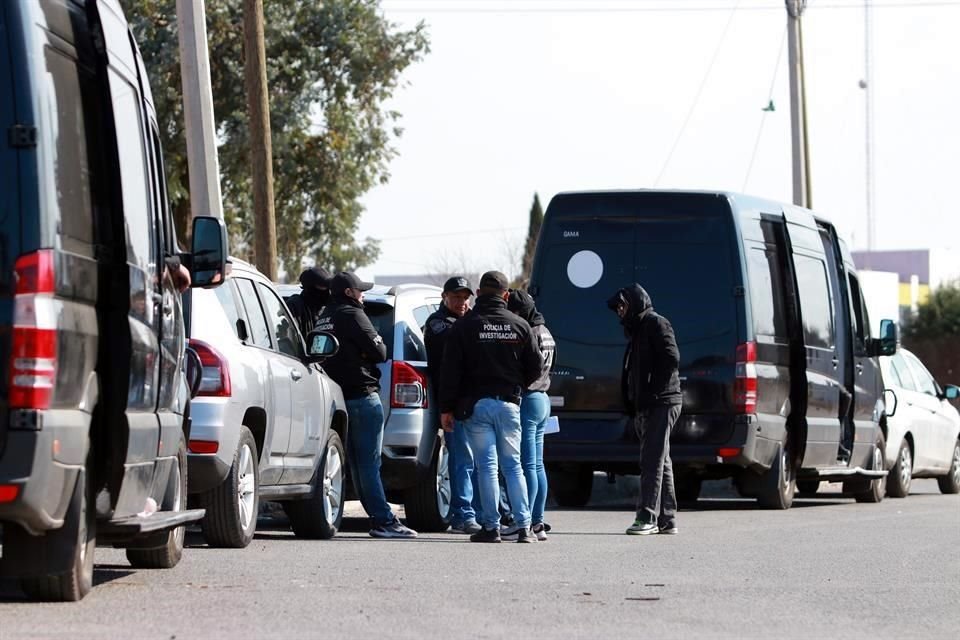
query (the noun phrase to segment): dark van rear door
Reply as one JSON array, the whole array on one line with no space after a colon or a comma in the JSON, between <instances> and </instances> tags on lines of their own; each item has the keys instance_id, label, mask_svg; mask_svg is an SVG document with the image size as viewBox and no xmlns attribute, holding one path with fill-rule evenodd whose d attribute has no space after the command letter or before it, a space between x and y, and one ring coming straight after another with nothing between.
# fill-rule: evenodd
<instances>
[{"instance_id":1,"label":"dark van rear door","mask_svg":"<svg viewBox=\"0 0 960 640\"><path fill-rule=\"evenodd\" d=\"M563 418L586 417L580 412L605 412L610 418L621 415L620 375L626 338L615 314L604 303L617 289L636 281L650 293L655 309L673 323L680 349L685 418L674 432L674 441L723 442L732 426L732 388L739 329L737 288L743 285L736 250L736 232L727 199L713 194L614 192L586 194L562 194L553 199L547 212L535 262L531 288L557 342L557 358L549 394L562 424L560 437L589 440L614 436L595 433L577 433L576 425ZM691 420L692 415L708 413L723 417L718 420Z\"/></svg>"},{"instance_id":2,"label":"dark van rear door","mask_svg":"<svg viewBox=\"0 0 960 640\"><path fill-rule=\"evenodd\" d=\"M9 7L4 2L0 7L0 88L0 132L4 132L4 138L0 140L0 328L0 365L3 373L0 377L0 451L2 451L5 439L3 433L8 422L6 413L8 393L8 382L6 373L9 368L10 340L13 315L13 273L14 261L20 252L19 239L20 233L17 152L9 143L8 133L16 123L14 100L13 57L8 37L9 29L6 13Z\"/></svg>"}]
</instances>

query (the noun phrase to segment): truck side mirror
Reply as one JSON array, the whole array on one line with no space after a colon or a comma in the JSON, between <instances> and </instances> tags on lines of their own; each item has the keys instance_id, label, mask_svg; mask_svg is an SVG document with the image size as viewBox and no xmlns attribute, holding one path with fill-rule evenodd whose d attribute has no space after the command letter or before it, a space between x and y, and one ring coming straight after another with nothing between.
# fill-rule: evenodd
<instances>
[{"instance_id":1,"label":"truck side mirror","mask_svg":"<svg viewBox=\"0 0 960 640\"><path fill-rule=\"evenodd\" d=\"M881 320L880 331L880 335L876 342L876 346L874 355L881 356L891 356L895 354L897 350L899 340L897 324L893 320L887 319Z\"/></svg>"},{"instance_id":2,"label":"truck side mirror","mask_svg":"<svg viewBox=\"0 0 960 640\"><path fill-rule=\"evenodd\" d=\"M885 409L885 415L888 417L893 417L896 413L898 405L898 399L896 393L891 389L885 389L883 394Z\"/></svg>"},{"instance_id":3,"label":"truck side mirror","mask_svg":"<svg viewBox=\"0 0 960 640\"><path fill-rule=\"evenodd\" d=\"M214 287L224 282L226 275L227 245L227 237L225 224L222 220L209 216L197 216L193 222L192 246L191 253L192 281L191 286L196 287L209 288Z\"/></svg>"},{"instance_id":4,"label":"truck side mirror","mask_svg":"<svg viewBox=\"0 0 960 640\"><path fill-rule=\"evenodd\" d=\"M312 362L320 362L336 354L339 349L339 343L335 336L329 333L321 331L311 331L307 337L307 357Z\"/></svg>"},{"instance_id":5,"label":"truck side mirror","mask_svg":"<svg viewBox=\"0 0 960 640\"><path fill-rule=\"evenodd\" d=\"M944 389L944 398L950 400L954 400L960 397L960 387L953 385L946 385Z\"/></svg>"}]
</instances>

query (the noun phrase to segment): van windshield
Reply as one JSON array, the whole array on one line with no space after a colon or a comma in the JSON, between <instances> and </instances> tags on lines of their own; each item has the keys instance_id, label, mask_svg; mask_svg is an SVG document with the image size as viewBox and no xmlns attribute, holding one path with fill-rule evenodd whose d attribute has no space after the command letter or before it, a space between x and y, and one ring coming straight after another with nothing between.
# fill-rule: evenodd
<instances>
[{"instance_id":1,"label":"van windshield","mask_svg":"<svg viewBox=\"0 0 960 640\"><path fill-rule=\"evenodd\" d=\"M563 394L567 410L621 410L619 379L626 337L615 313L607 308L606 302L618 289L636 281L650 293L655 310L672 322L681 354L681 376L729 364L735 350L738 328L736 287L743 283L734 251L735 230L728 210L671 211L633 201L625 212L624 203L614 198L608 211L594 202L581 213L575 207L561 210L562 216L548 216L534 274L538 305L557 342L557 365L550 394Z\"/></svg>"}]
</instances>

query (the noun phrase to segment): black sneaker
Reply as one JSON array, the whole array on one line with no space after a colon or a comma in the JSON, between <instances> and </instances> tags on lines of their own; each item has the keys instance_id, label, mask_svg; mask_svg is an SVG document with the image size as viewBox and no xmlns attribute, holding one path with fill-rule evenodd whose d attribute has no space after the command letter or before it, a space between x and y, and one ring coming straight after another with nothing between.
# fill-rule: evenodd
<instances>
[{"instance_id":1,"label":"black sneaker","mask_svg":"<svg viewBox=\"0 0 960 640\"><path fill-rule=\"evenodd\" d=\"M502 526L500 530L501 536L504 539L509 540L513 540L517 539L518 534L523 528L515 524L508 526Z\"/></svg>"},{"instance_id":2,"label":"black sneaker","mask_svg":"<svg viewBox=\"0 0 960 640\"><path fill-rule=\"evenodd\" d=\"M501 538L500 533L498 529L489 530L489 529L482 528L479 532L473 534L469 537L471 542L486 543L501 543Z\"/></svg>"},{"instance_id":3,"label":"black sneaker","mask_svg":"<svg viewBox=\"0 0 960 640\"><path fill-rule=\"evenodd\" d=\"M518 530L517 535L517 543L534 543L538 541L536 535L531 532L530 529L525 527Z\"/></svg>"},{"instance_id":4,"label":"black sneaker","mask_svg":"<svg viewBox=\"0 0 960 640\"><path fill-rule=\"evenodd\" d=\"M383 538L389 538L410 539L417 538L417 532L401 524L398 519L394 519L392 522L376 526L369 531L370 537Z\"/></svg>"},{"instance_id":5,"label":"black sneaker","mask_svg":"<svg viewBox=\"0 0 960 640\"><path fill-rule=\"evenodd\" d=\"M468 534L474 534L480 532L482 528L478 523L472 521L462 524L451 524L448 530L449 533Z\"/></svg>"}]
</instances>

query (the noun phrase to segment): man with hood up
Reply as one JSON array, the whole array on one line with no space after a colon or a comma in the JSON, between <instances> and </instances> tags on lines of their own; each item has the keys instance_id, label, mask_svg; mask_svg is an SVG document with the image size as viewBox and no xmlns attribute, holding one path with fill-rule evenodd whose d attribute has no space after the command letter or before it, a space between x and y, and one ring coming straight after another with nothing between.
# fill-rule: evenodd
<instances>
[{"instance_id":1,"label":"man with hood up","mask_svg":"<svg viewBox=\"0 0 960 640\"><path fill-rule=\"evenodd\" d=\"M332 276L325 268L315 266L303 271L299 278L302 288L301 292L285 298L286 303L297 322L304 339L314 329L317 320L330 299L330 281Z\"/></svg>"},{"instance_id":2,"label":"man with hood up","mask_svg":"<svg viewBox=\"0 0 960 640\"><path fill-rule=\"evenodd\" d=\"M677 505L669 446L671 431L681 412L682 400L679 378L679 353L673 328L668 320L655 312L649 295L639 284L635 283L621 289L608 300L608 307L617 313L629 339L623 362L621 388L625 408L635 422L641 438L641 490L635 522L625 532L631 535L674 534L678 532L676 520Z\"/></svg>"}]
</instances>

